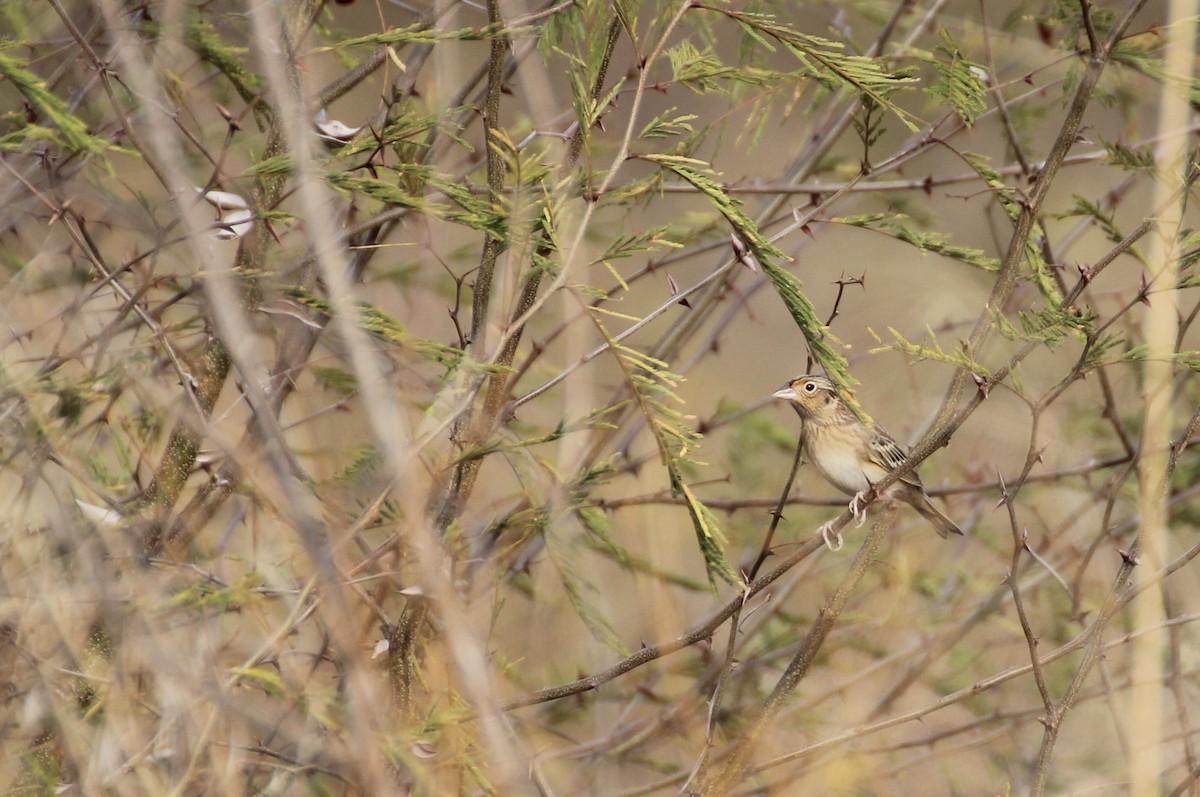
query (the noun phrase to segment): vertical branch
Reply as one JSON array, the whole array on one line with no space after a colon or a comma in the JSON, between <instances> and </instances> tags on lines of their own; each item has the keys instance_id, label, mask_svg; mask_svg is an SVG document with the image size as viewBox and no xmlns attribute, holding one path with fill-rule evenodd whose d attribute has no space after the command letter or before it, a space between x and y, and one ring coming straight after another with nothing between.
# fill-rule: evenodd
<instances>
[{"instance_id":1,"label":"vertical branch","mask_svg":"<svg viewBox=\"0 0 1200 797\"><path fill-rule=\"evenodd\" d=\"M494 213L501 208L506 168L500 148L506 145L499 135L500 98L504 77L504 66L508 50L508 38L498 37L491 39L483 114L486 169L489 199ZM484 242L473 291L472 315L469 347L476 352L484 352L486 345L487 317L495 274L495 267L505 242L487 234ZM481 458L472 457L457 464L436 519L436 527L444 533L459 513L463 504L471 492L481 464ZM455 425L455 436L461 438L464 448L469 448L484 440L490 426L486 407L479 418L469 411ZM487 0L488 23L498 29L502 23L498 0ZM488 394L494 390L489 382Z\"/></svg>"},{"instance_id":2,"label":"vertical branch","mask_svg":"<svg viewBox=\"0 0 1200 797\"><path fill-rule=\"evenodd\" d=\"M835 593L824 605L800 648L786 669L763 706L757 718L735 743L721 770L699 790L704 797L715 797L726 794L743 779L750 764L752 755L759 741L767 731L773 719L808 672L829 633L837 622L851 595L872 563L885 536L894 524L898 509L894 502L885 502L878 518L866 536L848 572Z\"/></svg>"},{"instance_id":3,"label":"vertical branch","mask_svg":"<svg viewBox=\"0 0 1200 797\"><path fill-rule=\"evenodd\" d=\"M406 721L414 719L413 696L413 685L417 680L416 647L421 627L428 614L428 601L419 600L408 600L397 623L385 630L388 642L388 655L389 673L394 707Z\"/></svg>"},{"instance_id":4,"label":"vertical branch","mask_svg":"<svg viewBox=\"0 0 1200 797\"><path fill-rule=\"evenodd\" d=\"M1116 46L1135 15L1145 4L1146 0L1130 0L1115 21L1102 45L1089 53L1085 68L1061 126L1030 193L1024 200L997 277L985 307L965 344L967 352L973 355L980 351L990 335L994 323L993 312L1002 307L1015 286L1021 265L1025 260L1025 248L1047 195L1070 149L1075 144L1085 111L1094 97L1096 86ZM947 431L960 425L964 416L958 408L971 375L963 369L956 371L940 410L924 440L914 447L913 458L922 457L932 451L938 439L944 438Z\"/></svg>"},{"instance_id":5,"label":"vertical branch","mask_svg":"<svg viewBox=\"0 0 1200 797\"><path fill-rule=\"evenodd\" d=\"M1155 157L1162 176L1155 183L1154 206L1166 208L1156 235L1148 243L1148 261L1154 271L1145 278L1155 293L1145 312L1144 329L1148 354L1143 374L1142 393L1145 398L1141 450L1138 467L1141 555L1152 572L1161 570L1167 558L1167 515L1169 450L1172 427L1172 381L1179 320L1177 314L1177 242L1185 199L1169 201L1180 188L1187 168L1188 138L1166 134L1185 128L1190 111L1187 97L1165 80L1160 83L1158 130L1162 138ZM1144 631L1133 643L1131 705L1128 736L1133 742L1130 766L1131 796L1146 797L1160 793L1163 766L1163 662L1167 652L1166 632L1161 621L1165 615L1162 584L1144 591L1134 603L1135 627ZM1166 73L1188 78L1192 75L1197 14L1200 9L1198 0L1172 0L1169 4L1165 65Z\"/></svg>"},{"instance_id":6,"label":"vertical branch","mask_svg":"<svg viewBox=\"0 0 1200 797\"><path fill-rule=\"evenodd\" d=\"M617 13L610 24L596 78L591 89L591 100L598 103L605 85L607 72L610 66L613 52L621 31L621 17ZM588 131L580 123L576 128L568 147L568 152L561 172L564 177L575 165L583 150L583 146L587 139Z\"/></svg>"},{"instance_id":7,"label":"vertical branch","mask_svg":"<svg viewBox=\"0 0 1200 797\"><path fill-rule=\"evenodd\" d=\"M207 420L225 383L230 366L228 353L219 338L211 336L198 353L188 359L187 368L189 375L182 387L193 399L201 417L181 419L173 428L160 461L149 486L138 498L134 506L142 552L148 554L156 553L162 542L165 519L179 498L199 452L202 435L198 425ZM150 144L143 140L140 127L131 119L111 82L115 74L108 63L101 59L58 0L51 0L51 5L70 34L99 75L113 110L124 126L125 133L163 186L169 189L172 183Z\"/></svg>"},{"instance_id":8,"label":"vertical branch","mask_svg":"<svg viewBox=\"0 0 1200 797\"><path fill-rule=\"evenodd\" d=\"M1164 573L1166 545L1165 534L1169 479L1177 459L1171 456L1170 425L1171 380L1178 318L1175 312L1175 246L1185 188L1195 177L1195 168L1183 169L1181 141L1159 145L1164 175L1175 175L1175 180L1161 179L1156 185L1155 207L1163 232L1153 238L1151 263L1164 264L1149 283L1160 286L1146 324L1146 338L1150 351L1144 379L1145 411L1141 450L1135 460L1139 473L1141 513L1139 533L1128 550L1119 551L1122 563L1092 626L1085 633L1085 649L1075 674L1050 716L1034 768L1031 795L1042 797L1050 772L1050 764L1066 713L1074 706L1088 677L1104 649L1103 634L1110 620L1125 604L1133 571L1144 555L1152 563L1151 573ZM1135 594L1135 634L1131 678L1133 689L1128 738L1138 741L1131 751L1131 793L1139 795L1157 794L1162 780L1162 657L1165 651L1164 611L1161 583L1157 580ZM1160 149L1173 145L1176 158L1169 161ZM1154 306L1166 309L1167 317L1155 317ZM1170 93L1164 91L1164 105L1170 104Z\"/></svg>"},{"instance_id":9,"label":"vertical branch","mask_svg":"<svg viewBox=\"0 0 1200 797\"><path fill-rule=\"evenodd\" d=\"M1034 632L1025 608L1018 577L1020 564L1021 552L1026 548L1028 532L1021 527L1016 514L1015 493L1010 491L1001 478L1002 500L1006 507L1013 539L1013 549L1007 580L1026 643L1037 688L1047 713L1044 723L1057 723L1057 718L1054 705L1041 667L1038 652L1038 638ZM1018 481L1018 490L1037 458L1037 439L1040 417L1040 408L1035 408L1026 463L1021 477Z\"/></svg>"},{"instance_id":10,"label":"vertical branch","mask_svg":"<svg viewBox=\"0 0 1200 797\"><path fill-rule=\"evenodd\" d=\"M202 432L198 427L199 423L209 417L222 390L230 367L229 355L221 341L216 337L210 337L197 355L188 360L187 367L194 381L195 396L203 414L201 418L180 420L171 432L161 461L150 484L136 502L137 513L143 520L140 544L147 555L155 553L163 542L165 520L181 494L199 452Z\"/></svg>"},{"instance_id":11,"label":"vertical branch","mask_svg":"<svg viewBox=\"0 0 1200 797\"><path fill-rule=\"evenodd\" d=\"M730 618L729 634L724 658L709 705L703 749L689 781L705 778L705 770L712 748L716 725L723 697L735 664L735 656L740 629L741 614L750 595L749 588L755 581L762 565L771 553L771 544L778 526L783 517L783 509L789 496L802 460L803 448L803 439L799 437L791 470L771 516L771 521L757 557L744 577L747 587Z\"/></svg>"},{"instance_id":12,"label":"vertical branch","mask_svg":"<svg viewBox=\"0 0 1200 797\"><path fill-rule=\"evenodd\" d=\"M1125 595L1136 561L1140 539L1137 538L1130 551L1122 552L1122 563L1092 626L1082 635L1086 640L1083 654L1075 674L1052 713L1053 721L1046 723L1042 741L1034 767L1032 785L1029 793L1035 797L1044 796L1053 753L1061 731L1062 719L1077 701L1083 686L1104 650L1103 632L1111 618L1125 603Z\"/></svg>"},{"instance_id":13,"label":"vertical branch","mask_svg":"<svg viewBox=\"0 0 1200 797\"><path fill-rule=\"evenodd\" d=\"M504 77L504 66L508 50L508 38L497 36L491 40L483 116L487 181L489 198L494 210L500 208L506 171L504 159L500 153L501 141L498 135L500 115L500 98ZM472 313L471 342L473 346L482 347L496 263L504 242L489 236L485 239L474 289ZM498 29L502 24L498 0L487 0L488 24Z\"/></svg>"},{"instance_id":14,"label":"vertical branch","mask_svg":"<svg viewBox=\"0 0 1200 797\"><path fill-rule=\"evenodd\" d=\"M465 420L462 425L469 429L469 445L481 444L502 419L502 411L508 395L509 379L507 368L512 364L523 333L524 321L534 307L541 283L542 271L537 269L525 279L509 324L509 329L496 361L501 371L489 377L481 414L475 422ZM472 457L456 466L449 493L439 512L437 526L444 531L458 514L471 492L483 458ZM599 68L590 90L592 101L598 101L603 93L613 52L621 30L619 19L614 19L609 27ZM488 244L499 243L490 237L486 245L477 280L472 323L472 346L480 336L480 283L486 284L485 291L489 292L494 278L495 255L488 263ZM488 157L489 192L494 205L498 205L503 186L504 172L503 160L489 146ZM586 142L587 131L580 124L572 137L560 174L566 175L574 168ZM487 91L487 107L492 108L492 79L496 76L495 108L498 115L499 101L499 86L503 73L496 64L496 59L503 59L506 49L502 47L498 53L493 49ZM552 253L547 240L539 244L535 259L546 259ZM493 187L493 157L499 161L498 174ZM490 123L491 111L485 109L485 125ZM497 0L489 0L489 17ZM542 230L542 236L549 236L549 231ZM482 310L486 313L486 296Z\"/></svg>"},{"instance_id":15,"label":"vertical branch","mask_svg":"<svg viewBox=\"0 0 1200 797\"><path fill-rule=\"evenodd\" d=\"M523 325L520 320L528 313L537 297L543 271L535 270L525 281L509 324L515 328L501 351L498 364L506 367L511 365L523 332ZM600 66L590 91L592 102L598 102L604 90L611 58L621 30L620 18L614 18L608 30ZM508 394L508 374L497 374L491 378L484 406L484 415L494 423L498 420L501 408ZM568 147L568 152L559 174L565 178L575 166L587 139L587 132L582 125L578 125ZM535 259L547 259L553 253L545 239L538 249ZM549 231L542 230L542 235L548 236Z\"/></svg>"},{"instance_id":16,"label":"vertical branch","mask_svg":"<svg viewBox=\"0 0 1200 797\"><path fill-rule=\"evenodd\" d=\"M509 793L521 779L523 756L494 710L496 702L486 651L475 634L450 577L440 537L423 513L425 493L415 445L405 445L411 434L365 329L358 321L349 260L327 209L332 197L318 170L314 138L304 121L305 107L287 78L289 64L282 59L272 8L258 3L250 13L261 44L262 63L286 126L299 211L333 306L333 322L345 341L346 353L360 388L365 411L406 515L407 532L403 539L414 555L417 584L428 601L429 612L437 616L456 675L455 685L478 717L482 749L487 755L496 792ZM352 636L355 623L343 614L345 599L327 533L322 538L323 549L312 553L323 583L324 604L333 602L328 619L331 635L345 664L353 730L365 742L354 751L364 769L363 778L381 779L379 747L365 743L387 719L377 711L378 693L371 670L366 666ZM419 628L419 619L407 623L401 634ZM416 607L412 615L424 617L424 607Z\"/></svg>"}]
</instances>

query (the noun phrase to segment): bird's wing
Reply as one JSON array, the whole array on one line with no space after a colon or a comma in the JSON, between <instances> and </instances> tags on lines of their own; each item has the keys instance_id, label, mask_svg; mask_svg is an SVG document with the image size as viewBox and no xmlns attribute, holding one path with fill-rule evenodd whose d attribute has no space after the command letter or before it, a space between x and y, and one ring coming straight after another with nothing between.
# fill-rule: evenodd
<instances>
[{"instance_id":1,"label":"bird's wing","mask_svg":"<svg viewBox=\"0 0 1200 797\"><path fill-rule=\"evenodd\" d=\"M881 429L875 428L870 440L871 459L886 471L890 472L903 462L908 453L893 439ZM914 468L902 477L901 481L918 487L922 487L921 479Z\"/></svg>"}]
</instances>

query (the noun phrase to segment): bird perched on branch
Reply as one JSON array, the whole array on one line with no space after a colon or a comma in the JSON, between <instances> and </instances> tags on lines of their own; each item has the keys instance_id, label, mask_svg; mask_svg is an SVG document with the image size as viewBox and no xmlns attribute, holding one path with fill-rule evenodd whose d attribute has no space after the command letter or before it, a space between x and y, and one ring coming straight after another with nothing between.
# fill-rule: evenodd
<instances>
[{"instance_id":1,"label":"bird perched on branch","mask_svg":"<svg viewBox=\"0 0 1200 797\"><path fill-rule=\"evenodd\" d=\"M865 518L865 502L874 486L906 458L907 452L880 427L861 421L839 395L835 385L826 377L802 374L773 393L773 397L791 402L802 418L801 440L806 458L827 481L845 493L853 496L848 508L861 525ZM914 468L884 490L883 497L888 500L901 500L913 507L932 524L942 539L952 533L962 535L963 531L931 502ZM831 538L832 521L821 526L820 532L828 547L835 551L842 546L840 535Z\"/></svg>"}]
</instances>

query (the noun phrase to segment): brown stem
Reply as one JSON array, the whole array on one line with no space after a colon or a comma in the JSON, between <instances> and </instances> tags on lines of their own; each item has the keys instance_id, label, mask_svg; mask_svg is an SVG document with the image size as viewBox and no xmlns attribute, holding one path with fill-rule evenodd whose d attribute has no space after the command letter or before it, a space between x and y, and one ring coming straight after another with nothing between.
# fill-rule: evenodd
<instances>
[{"instance_id":1,"label":"brown stem","mask_svg":"<svg viewBox=\"0 0 1200 797\"><path fill-rule=\"evenodd\" d=\"M705 777L705 768L711 753L716 725L723 697L735 664L734 658L741 629L740 624L742 610L746 604L744 599L736 607L731 617L725 654L709 704L705 735L705 743L693 775L695 779L703 781ZM791 470L771 515L771 521L759 552L744 580L748 583L754 582L762 565L771 553L771 544L778 526L783 516L782 511L802 461L803 444L802 437L798 442Z\"/></svg>"},{"instance_id":2,"label":"brown stem","mask_svg":"<svg viewBox=\"0 0 1200 797\"><path fill-rule=\"evenodd\" d=\"M507 701L501 709L507 711L551 701L593 690L606 683L649 662L711 638L712 634L744 604L745 600L757 594L779 579L823 544L818 537L814 537L801 545L789 556L773 569L749 584L745 589L704 621L679 637L657 645L647 646L612 666L596 674L565 684L536 691Z\"/></svg>"},{"instance_id":3,"label":"brown stem","mask_svg":"<svg viewBox=\"0 0 1200 797\"><path fill-rule=\"evenodd\" d=\"M700 789L699 793L705 797L715 797L726 794L741 781L750 765L750 760L759 742L767 731L773 719L808 672L829 633L840 617L851 595L871 565L884 538L895 522L898 507L892 502L888 502L865 538L849 570L836 591L822 608L808 635L779 680L753 723L734 744L720 771Z\"/></svg>"},{"instance_id":4,"label":"brown stem","mask_svg":"<svg viewBox=\"0 0 1200 797\"><path fill-rule=\"evenodd\" d=\"M995 325L991 312L1003 307L1012 290L1025 257L1025 249L1042 205L1071 147L1075 144L1085 111L1093 98L1095 89L1114 48L1137 12L1142 8L1146 0L1131 0L1114 23L1102 47L1092 51L1057 136L1048 154L1029 195L1024 201L999 272L986 305L965 345L969 353L979 353ZM966 416L956 412L971 375L964 370L955 373L947 392L942 407L923 444L915 447L912 459L917 460L923 451L926 455L949 439L946 433L956 428Z\"/></svg>"},{"instance_id":5,"label":"brown stem","mask_svg":"<svg viewBox=\"0 0 1200 797\"><path fill-rule=\"evenodd\" d=\"M509 323L514 331L506 340L496 361L498 372L489 377L480 418L473 424L468 418L463 421L471 430L467 447L478 446L491 434L497 425L504 422L503 411L511 382L508 370L514 359L524 331L519 319L524 318L536 302L543 272L536 270L525 280ZM447 498L440 509L437 520L438 527L445 530L458 514L472 491L483 457L472 457L456 466ZM602 96L613 51L619 38L621 27L618 19L614 19L609 28L599 69L591 89L591 96L594 102ZM493 257L489 268L485 243L485 254L477 277L472 322L472 342L478 336L480 312L480 282L485 283L490 288L495 262ZM580 126L574 133L560 172L565 175L573 169L586 141L587 131ZM503 170L493 185L492 153L489 148L488 163L489 190L493 203L498 205L503 186ZM535 259L546 259L553 253L546 242L538 246ZM494 67L489 72L488 100L490 108L491 100L492 75L497 74ZM534 233L535 239L545 235L544 229ZM496 1L489 0L489 14ZM485 111L485 125L492 116ZM496 102L497 112L499 99L497 90ZM487 300L484 296L484 313Z\"/></svg>"},{"instance_id":6,"label":"brown stem","mask_svg":"<svg viewBox=\"0 0 1200 797\"><path fill-rule=\"evenodd\" d=\"M139 498L136 505L138 515L144 519L140 533L142 548L146 555L152 555L158 551L163 539L163 523L181 494L199 451L202 434L197 427L198 420L186 419L180 421L171 432L163 457L150 484ZM209 416L223 387L230 363L225 347L216 337L208 340L195 357L188 359L188 369L195 380L195 395L206 419Z\"/></svg>"}]
</instances>

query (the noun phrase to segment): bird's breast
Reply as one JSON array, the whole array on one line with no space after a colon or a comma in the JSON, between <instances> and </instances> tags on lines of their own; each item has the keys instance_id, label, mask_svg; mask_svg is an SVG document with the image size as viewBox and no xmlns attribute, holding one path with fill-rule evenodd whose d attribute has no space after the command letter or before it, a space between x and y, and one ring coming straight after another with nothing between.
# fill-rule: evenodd
<instances>
[{"instance_id":1,"label":"bird's breast","mask_svg":"<svg viewBox=\"0 0 1200 797\"><path fill-rule=\"evenodd\" d=\"M806 438L806 455L813 467L830 483L847 494L854 494L868 489L887 473L859 450L863 447L858 441L846 440L844 430L837 427L812 428Z\"/></svg>"}]
</instances>

